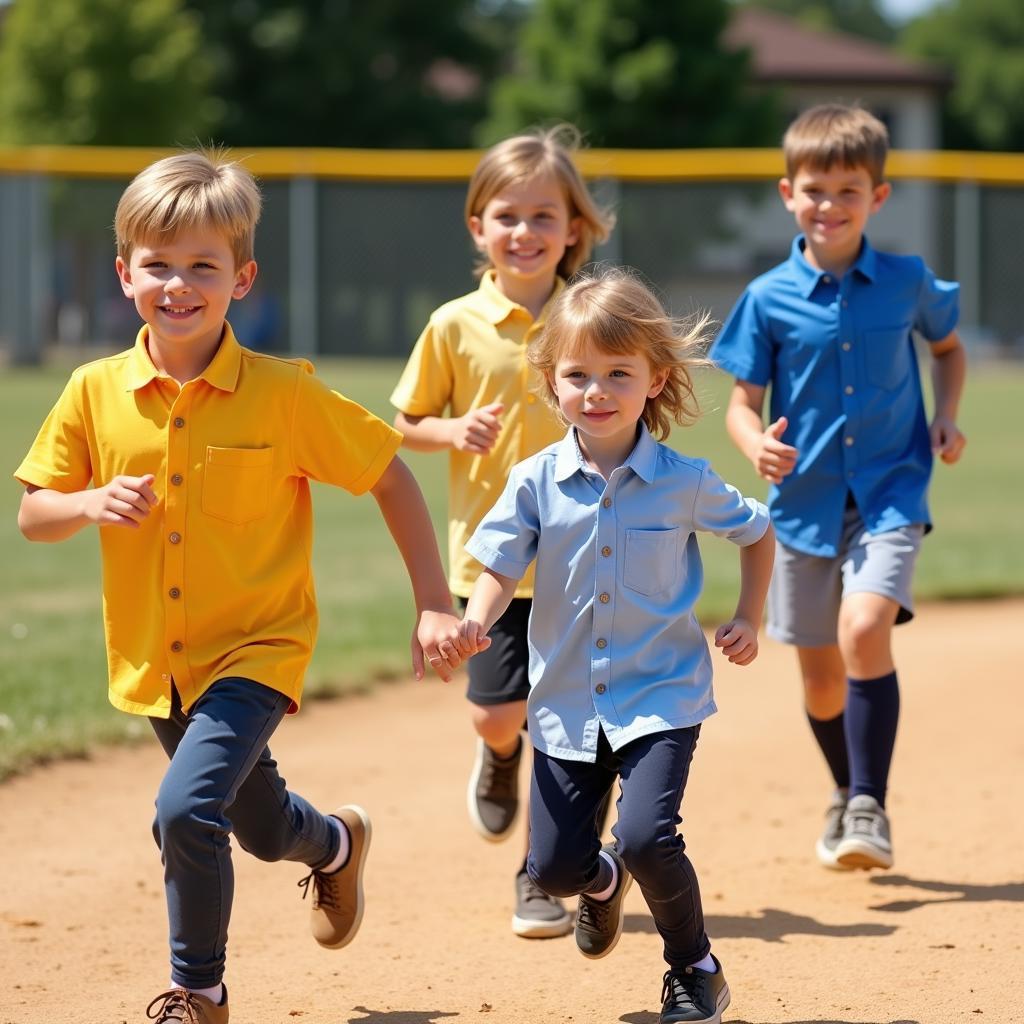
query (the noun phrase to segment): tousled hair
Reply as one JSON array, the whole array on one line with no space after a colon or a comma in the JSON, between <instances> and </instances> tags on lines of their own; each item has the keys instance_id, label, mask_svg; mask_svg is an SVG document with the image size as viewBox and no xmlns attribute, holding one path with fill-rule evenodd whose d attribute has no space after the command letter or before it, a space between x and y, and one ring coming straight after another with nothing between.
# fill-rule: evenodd
<instances>
[{"instance_id":1,"label":"tousled hair","mask_svg":"<svg viewBox=\"0 0 1024 1024\"><path fill-rule=\"evenodd\" d=\"M237 269L253 258L253 239L261 208L260 190L251 173L237 161L228 160L224 152L215 150L185 152L159 160L143 169L126 188L117 205L114 224L118 256L128 262L135 246L174 238L180 231L198 228L211 229L223 235L229 242Z\"/></svg>"},{"instance_id":2,"label":"tousled hair","mask_svg":"<svg viewBox=\"0 0 1024 1024\"><path fill-rule=\"evenodd\" d=\"M647 400L642 419L650 431L659 441L668 437L672 424L689 425L699 417L700 409L692 374L694 369L711 365L703 355L708 341L709 316L703 313L681 321L671 317L653 292L632 269L614 267L601 267L576 279L556 299L539 335L529 345L527 359L543 378L543 398L558 412L558 403L551 383L558 360L571 357L589 343L604 353L643 354L654 372L667 371L667 382L659 394Z\"/></svg>"},{"instance_id":3,"label":"tousled hair","mask_svg":"<svg viewBox=\"0 0 1024 1024\"><path fill-rule=\"evenodd\" d=\"M572 125L563 124L544 130L539 129L506 139L486 151L474 171L469 183L465 205L465 220L482 216L487 203L504 189L539 177L552 176L564 191L570 218L580 218L579 238L567 248L556 270L560 277L568 278L589 260L593 247L606 239L614 226L615 216L610 210L600 207L592 196L573 160L573 153L580 147L580 134ZM477 276L481 276L491 265L485 254L476 267Z\"/></svg>"},{"instance_id":4,"label":"tousled hair","mask_svg":"<svg viewBox=\"0 0 1024 1024\"><path fill-rule=\"evenodd\" d=\"M787 176L791 181L802 167L807 167L814 170L827 171L836 166L852 169L863 167L869 172L874 187L883 183L885 164L889 146L888 130L880 120L863 108L838 104L821 104L808 109L793 121L785 133L783 147Z\"/></svg>"}]
</instances>

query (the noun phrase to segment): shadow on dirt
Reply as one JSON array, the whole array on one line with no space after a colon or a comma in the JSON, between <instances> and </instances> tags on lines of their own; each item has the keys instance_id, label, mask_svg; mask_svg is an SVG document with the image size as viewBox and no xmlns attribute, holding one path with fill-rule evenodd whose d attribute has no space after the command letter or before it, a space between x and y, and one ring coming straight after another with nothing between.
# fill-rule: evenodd
<instances>
[{"instance_id":1,"label":"shadow on dirt","mask_svg":"<svg viewBox=\"0 0 1024 1024\"><path fill-rule=\"evenodd\" d=\"M742 916L738 915L708 915L705 920L706 931L717 939L732 938L751 938L769 942L783 942L789 935L808 935L841 938L891 935L897 930L897 926L877 923L825 924L809 917L771 908L760 910L759 915ZM656 930L653 920L645 914L625 914L624 931L631 932L654 934Z\"/></svg>"},{"instance_id":2,"label":"shadow on dirt","mask_svg":"<svg viewBox=\"0 0 1024 1024\"><path fill-rule=\"evenodd\" d=\"M872 906L870 910L892 912L905 912L926 906L950 903L1024 902L1024 882L1013 882L1000 884L982 885L915 879L899 875L872 876L871 882L877 886L910 888L938 894L936 899L905 899Z\"/></svg>"}]
</instances>

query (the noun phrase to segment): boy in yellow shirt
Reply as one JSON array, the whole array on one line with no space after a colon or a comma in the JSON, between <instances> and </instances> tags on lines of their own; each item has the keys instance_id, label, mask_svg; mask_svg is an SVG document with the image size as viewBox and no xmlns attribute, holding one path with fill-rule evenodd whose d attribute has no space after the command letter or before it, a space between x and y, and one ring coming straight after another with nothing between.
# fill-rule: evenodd
<instances>
[{"instance_id":1,"label":"boy in yellow shirt","mask_svg":"<svg viewBox=\"0 0 1024 1024\"><path fill-rule=\"evenodd\" d=\"M412 640L414 672L421 678L425 653L445 680L459 656L444 660L438 646L456 624L427 510L417 484L396 454L401 434L317 380L309 363L256 354L239 346L225 317L231 300L245 297L258 271L251 250L261 199L255 180L238 164L199 152L159 160L136 176L117 205L117 270L121 285L145 322L132 349L76 369L15 476L25 487L18 524L29 540L60 541L92 523L100 527L110 701L123 711L148 716L170 762L157 797L153 829L164 866L171 944L171 984L146 1011L151 1020L227 1024L229 1003L222 980L233 887L229 836L259 859L307 864L306 892L312 885L311 927L320 945L339 949L355 938L363 913L362 873L371 832L369 817L354 804L324 815L286 787L266 744L285 715L297 711L319 620L310 570L312 528L310 478L374 496L410 573L419 618Z\"/></svg>"}]
</instances>

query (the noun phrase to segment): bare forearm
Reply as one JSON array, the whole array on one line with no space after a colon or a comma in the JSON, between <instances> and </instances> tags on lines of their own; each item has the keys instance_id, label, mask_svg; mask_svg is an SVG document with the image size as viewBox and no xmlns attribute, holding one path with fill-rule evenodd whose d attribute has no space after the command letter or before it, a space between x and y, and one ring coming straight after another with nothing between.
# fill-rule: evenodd
<instances>
[{"instance_id":1,"label":"bare forearm","mask_svg":"<svg viewBox=\"0 0 1024 1024\"><path fill-rule=\"evenodd\" d=\"M514 596L517 581L486 568L477 579L465 610L464 618L480 623L483 633L487 633L508 607Z\"/></svg>"},{"instance_id":2,"label":"bare forearm","mask_svg":"<svg viewBox=\"0 0 1024 1024\"><path fill-rule=\"evenodd\" d=\"M741 586L735 617L744 619L756 627L761 621L773 566L775 550L775 536L773 528L770 524L764 535L756 543L740 548Z\"/></svg>"},{"instance_id":3,"label":"bare forearm","mask_svg":"<svg viewBox=\"0 0 1024 1024\"><path fill-rule=\"evenodd\" d=\"M932 379L935 409L935 416L947 418L952 421L956 420L960 401L966 377L966 354L962 345L958 344L933 357Z\"/></svg>"},{"instance_id":4,"label":"bare forearm","mask_svg":"<svg viewBox=\"0 0 1024 1024\"><path fill-rule=\"evenodd\" d=\"M67 493L41 488L31 488L23 495L18 516L18 526L23 535L31 541L48 542L57 542L71 537L92 522L85 512L87 491Z\"/></svg>"},{"instance_id":5,"label":"bare forearm","mask_svg":"<svg viewBox=\"0 0 1024 1024\"><path fill-rule=\"evenodd\" d=\"M451 598L444 575L435 536L427 507L420 489L408 467L396 456L372 490L388 529L396 544L409 574L417 609L451 611Z\"/></svg>"},{"instance_id":6,"label":"bare forearm","mask_svg":"<svg viewBox=\"0 0 1024 1024\"><path fill-rule=\"evenodd\" d=\"M728 408L725 420L727 431L737 448L752 462L756 462L758 450L764 431L761 415L750 407L734 401Z\"/></svg>"},{"instance_id":7,"label":"bare forearm","mask_svg":"<svg viewBox=\"0 0 1024 1024\"><path fill-rule=\"evenodd\" d=\"M409 416L400 412L395 419L395 426L403 435L403 447L416 451L429 452L445 450L452 446L451 429L451 420L443 417L429 416Z\"/></svg>"}]
</instances>

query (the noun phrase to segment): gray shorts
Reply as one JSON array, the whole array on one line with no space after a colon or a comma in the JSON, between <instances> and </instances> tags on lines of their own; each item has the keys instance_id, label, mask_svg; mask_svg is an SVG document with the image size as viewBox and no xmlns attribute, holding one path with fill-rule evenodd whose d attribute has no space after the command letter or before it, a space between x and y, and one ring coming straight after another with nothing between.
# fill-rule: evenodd
<instances>
[{"instance_id":1,"label":"gray shorts","mask_svg":"<svg viewBox=\"0 0 1024 1024\"><path fill-rule=\"evenodd\" d=\"M769 591L767 634L776 640L804 647L818 647L836 643L840 604L845 597L854 593L874 593L895 601L899 606L896 623L908 622L913 616L911 583L914 567L924 533L923 524L914 524L879 534L869 534L856 507L849 507L845 514L839 552L835 557L814 556L777 544L774 569Z\"/></svg>"}]
</instances>

